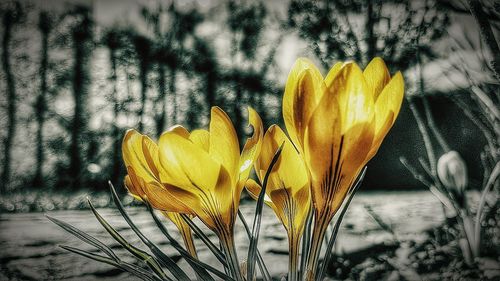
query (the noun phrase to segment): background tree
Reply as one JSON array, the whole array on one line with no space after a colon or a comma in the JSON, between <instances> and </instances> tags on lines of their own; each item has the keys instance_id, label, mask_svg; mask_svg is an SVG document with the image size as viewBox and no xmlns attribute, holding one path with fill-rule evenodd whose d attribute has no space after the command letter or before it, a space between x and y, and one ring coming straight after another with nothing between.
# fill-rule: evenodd
<instances>
[{"instance_id":1,"label":"background tree","mask_svg":"<svg viewBox=\"0 0 500 281\"><path fill-rule=\"evenodd\" d=\"M204 116L208 118L210 115L210 109L219 103L218 90L221 78L221 69L213 46L207 39L196 37L194 43L193 49L189 54L191 65L190 73L198 76L199 81L197 89L195 89L195 93L200 93L203 97L204 101L193 99L190 104L187 116L188 123L191 128L195 128L201 125L199 120L200 116L199 111L200 107L204 107L205 112Z\"/></svg>"},{"instance_id":2,"label":"background tree","mask_svg":"<svg viewBox=\"0 0 500 281\"><path fill-rule=\"evenodd\" d=\"M229 87L232 93L232 100L224 102L231 105L230 113L239 137L243 137L246 124L243 123L246 105L254 106L262 115L265 122L267 119L262 104L265 95L269 93L274 94L279 92L273 85L276 83L270 81L268 74L271 64L274 60L275 52L281 41L280 35L267 51L261 47L268 18L268 12L266 7L262 1L241 4L231 0L227 2L226 7L228 14L226 21L230 34L231 43L230 47L231 65L227 67L223 73L222 79Z\"/></svg>"},{"instance_id":3,"label":"background tree","mask_svg":"<svg viewBox=\"0 0 500 281\"><path fill-rule=\"evenodd\" d=\"M113 117L111 123L111 151L111 168L110 179L115 185L118 184L123 173L123 168L121 156L121 141L123 133L118 123L118 118L122 109L122 102L119 96L118 85L118 68L120 64L120 57L123 56L123 50L126 49L126 44L128 43L124 37L128 35L127 31L122 30L118 27L113 27L106 31L102 39L102 44L107 47L109 52L110 74L108 79L112 84L112 92L110 98L113 110Z\"/></svg>"},{"instance_id":4,"label":"background tree","mask_svg":"<svg viewBox=\"0 0 500 281\"><path fill-rule=\"evenodd\" d=\"M2 38L2 67L5 75L7 90L7 129L6 136L4 140L4 157L2 163L2 172L0 180L0 192L5 192L9 187L11 172L11 152L16 129L17 122L16 118L17 102L16 83L11 63L12 54L10 53L11 48L10 44L12 39L13 31L16 25L20 24L25 18L25 12L21 3L16 1L16 2L7 3L5 8L1 13L4 32Z\"/></svg>"},{"instance_id":5,"label":"background tree","mask_svg":"<svg viewBox=\"0 0 500 281\"><path fill-rule=\"evenodd\" d=\"M444 35L450 19L447 14L442 12L439 2L431 0L421 1L403 1L359 0L346 2L341 0L325 1L304 1L292 0L289 7L288 20L289 26L298 30L299 36L309 43L310 48L326 69L336 61L354 60L365 65L375 56L382 56L387 64L393 68L403 71L416 63L415 58L417 48L422 56L433 58L436 56L433 43ZM364 18L360 23L359 18ZM426 17L420 17L423 13Z\"/></svg>"},{"instance_id":6,"label":"background tree","mask_svg":"<svg viewBox=\"0 0 500 281\"><path fill-rule=\"evenodd\" d=\"M149 84L148 81L148 76L150 72L151 68L152 47L152 43L150 39L143 35L135 33L133 37L132 41L134 45L136 56L138 62L140 87L141 87L140 94L140 107L137 113L139 119L138 124L138 130L142 132L144 130L145 112L145 108L147 100L147 92Z\"/></svg>"},{"instance_id":7,"label":"background tree","mask_svg":"<svg viewBox=\"0 0 500 281\"><path fill-rule=\"evenodd\" d=\"M41 37L40 62L39 70L40 82L40 87L37 99L35 103L35 116L37 124L36 133L36 153L35 174L33 180L33 186L37 187L44 186L44 180L43 169L45 157L44 154L44 129L47 107L48 82L49 58L49 38L54 24L53 15L46 11L41 11L39 14L38 23L38 27Z\"/></svg>"},{"instance_id":8,"label":"background tree","mask_svg":"<svg viewBox=\"0 0 500 281\"><path fill-rule=\"evenodd\" d=\"M178 104L183 103L177 100L177 78L178 72L186 72L186 67L188 58L185 45L188 38L192 38L196 27L204 20L202 16L195 7L186 11L178 10L173 2L166 8L160 3L153 9L147 7L143 7L142 12L143 18L150 28L150 31L153 43L152 59L156 66L158 96L155 101L155 123L157 136L161 135L167 124L169 114L171 118L171 125L177 123L178 115ZM172 108L171 115L168 111L168 103ZM168 87L166 77L167 69L169 73L168 78Z\"/></svg>"},{"instance_id":9,"label":"background tree","mask_svg":"<svg viewBox=\"0 0 500 281\"><path fill-rule=\"evenodd\" d=\"M87 126L89 117L88 108L88 86L90 82L89 63L92 51L94 47L93 36L93 27L92 10L86 6L76 6L70 13L73 19L71 30L71 41L73 53L72 77L71 81L72 93L74 108L70 131L70 138L69 155L70 161L67 174L68 176L67 180L71 188L78 189L82 187L82 182L85 165L84 150L89 147L86 144L90 143L90 135L87 130Z\"/></svg>"}]
</instances>

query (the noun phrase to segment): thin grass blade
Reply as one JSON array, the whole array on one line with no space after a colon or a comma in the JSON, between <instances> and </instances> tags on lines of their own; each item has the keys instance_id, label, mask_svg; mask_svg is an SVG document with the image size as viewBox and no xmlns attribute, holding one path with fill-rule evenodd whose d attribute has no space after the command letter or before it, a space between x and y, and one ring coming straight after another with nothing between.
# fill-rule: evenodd
<instances>
[{"instance_id":1,"label":"thin grass blade","mask_svg":"<svg viewBox=\"0 0 500 281\"><path fill-rule=\"evenodd\" d=\"M364 208L373 220L385 231L391 234L396 240L396 234L393 229L388 223L384 222L380 215L379 215L368 205L364 205Z\"/></svg>"},{"instance_id":2,"label":"thin grass blade","mask_svg":"<svg viewBox=\"0 0 500 281\"><path fill-rule=\"evenodd\" d=\"M475 236L474 246L478 254L480 254L481 236L481 223L484 211L484 207L486 204L487 195L494 186L500 176L500 162L495 165L495 166L489 177L487 182L481 194L479 204L476 213L476 219L474 227L474 238Z\"/></svg>"},{"instance_id":3,"label":"thin grass blade","mask_svg":"<svg viewBox=\"0 0 500 281\"><path fill-rule=\"evenodd\" d=\"M146 202L146 205L153 218L153 219L160 230L166 237L170 242L173 247L177 250L190 265L196 272L200 268L204 269L211 272L224 280L234 280L233 278L211 266L207 264L202 263L197 259L191 256L170 234L166 228L154 212L153 208ZM212 279L202 279L205 280L214 280ZM200 276L204 278L206 276Z\"/></svg>"},{"instance_id":4,"label":"thin grass blade","mask_svg":"<svg viewBox=\"0 0 500 281\"><path fill-rule=\"evenodd\" d=\"M103 252L115 261L119 260L119 257L106 245L97 239L81 230L75 227L70 224L47 215L46 216L48 219L62 228L74 236L86 243L95 247Z\"/></svg>"},{"instance_id":5,"label":"thin grass blade","mask_svg":"<svg viewBox=\"0 0 500 281\"><path fill-rule=\"evenodd\" d=\"M175 262L162 251L151 241L143 234L133 222L125 210L118 196L114 187L111 182L108 182L110 188L111 196L120 213L127 223L136 234L141 240L151 251L166 268L175 276L182 281L190 281L189 277L178 266Z\"/></svg>"},{"instance_id":6,"label":"thin grass blade","mask_svg":"<svg viewBox=\"0 0 500 281\"><path fill-rule=\"evenodd\" d=\"M201 239L214 254L217 259L225 266L227 265L224 255L220 249L214 244L212 242L203 232L187 215L183 214L180 215L198 237Z\"/></svg>"},{"instance_id":7,"label":"thin grass blade","mask_svg":"<svg viewBox=\"0 0 500 281\"><path fill-rule=\"evenodd\" d=\"M252 232L252 236L250 240L247 263L247 280L253 280L254 273L255 269L255 258L260 229L264 200L268 178L282 151L284 145L284 141L280 146L275 153L269 166L267 170L264 178L263 183L259 196L257 200L256 209L253 223Z\"/></svg>"},{"instance_id":8,"label":"thin grass blade","mask_svg":"<svg viewBox=\"0 0 500 281\"><path fill-rule=\"evenodd\" d=\"M345 214L357 190L360 186L363 179L366 173L367 167L365 166L360 174L356 180L354 186L349 192L347 196L347 200L342 207L340 214L335 222L333 230L326 249L325 256L321 265L317 280L323 280L324 276L326 272L326 268L330 261L332 254L333 247L342 221Z\"/></svg>"},{"instance_id":9,"label":"thin grass blade","mask_svg":"<svg viewBox=\"0 0 500 281\"><path fill-rule=\"evenodd\" d=\"M273 280L267 268L261 255L259 250L257 249L256 255L257 257L257 263L259 267L264 280L265 281L269 281ZM251 239L251 233L247 223L242 214L240 210L238 210L238 216L240 219L244 227L248 237Z\"/></svg>"},{"instance_id":10,"label":"thin grass blade","mask_svg":"<svg viewBox=\"0 0 500 281\"><path fill-rule=\"evenodd\" d=\"M96 261L114 266L130 273L144 280L149 281L162 281L158 277L138 266L126 263L120 260L116 261L110 258L96 254L91 252L76 248L70 246L60 245L61 248L68 251L82 256Z\"/></svg>"},{"instance_id":11,"label":"thin grass blade","mask_svg":"<svg viewBox=\"0 0 500 281\"><path fill-rule=\"evenodd\" d=\"M126 249L136 257L141 260L145 262L155 273L163 279L169 279L161 267L155 259L149 254L144 251L139 249L128 242L99 214L89 199L88 201L89 205L96 218L112 237Z\"/></svg>"},{"instance_id":12,"label":"thin grass blade","mask_svg":"<svg viewBox=\"0 0 500 281\"><path fill-rule=\"evenodd\" d=\"M228 275L231 275L230 268L229 270L229 265L227 264L223 264L225 273ZM223 247L221 242L219 239L219 251L223 252Z\"/></svg>"}]
</instances>

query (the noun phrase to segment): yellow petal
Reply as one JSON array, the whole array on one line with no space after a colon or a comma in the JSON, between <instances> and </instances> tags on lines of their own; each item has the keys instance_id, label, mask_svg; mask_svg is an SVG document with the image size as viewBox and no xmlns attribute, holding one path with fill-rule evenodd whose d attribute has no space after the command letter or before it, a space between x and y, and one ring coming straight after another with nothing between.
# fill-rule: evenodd
<instances>
[{"instance_id":1,"label":"yellow petal","mask_svg":"<svg viewBox=\"0 0 500 281\"><path fill-rule=\"evenodd\" d=\"M344 67L339 74L332 85L336 85L337 91L339 98L339 108L341 113L342 127L342 153L340 158L344 180L349 179L358 169L360 165L365 165L364 161L370 149L375 133L375 117L374 100L367 86L361 71L356 64L349 64Z\"/></svg>"},{"instance_id":2,"label":"yellow petal","mask_svg":"<svg viewBox=\"0 0 500 281\"><path fill-rule=\"evenodd\" d=\"M368 160L375 155L383 140L394 123L399 113L404 95L404 84L403 77L399 71L390 81L379 96L375 104L375 136L370 153L369 152Z\"/></svg>"},{"instance_id":3,"label":"yellow petal","mask_svg":"<svg viewBox=\"0 0 500 281\"><path fill-rule=\"evenodd\" d=\"M360 166L364 165L364 161L373 141L374 129L374 111L373 99L367 89L361 70L353 62L344 65L330 85L320 104L313 114L309 123L306 134L305 157L311 175L312 185L312 197L316 209L320 211L329 206L329 215L333 215L340 205L338 204L344 198L352 178L355 176Z\"/></svg>"},{"instance_id":4,"label":"yellow petal","mask_svg":"<svg viewBox=\"0 0 500 281\"><path fill-rule=\"evenodd\" d=\"M339 72L344 65L344 63L342 62L337 62L330 70L325 78L325 81L326 87L331 84L336 77Z\"/></svg>"},{"instance_id":5,"label":"yellow petal","mask_svg":"<svg viewBox=\"0 0 500 281\"><path fill-rule=\"evenodd\" d=\"M370 151L367 156L366 162L368 162L377 152L383 140L388 132L392 126L393 122L395 119L394 113L391 111L386 115L385 115L381 118L378 119L386 122L376 129L375 130L373 141L371 145ZM379 125L377 124L376 128Z\"/></svg>"},{"instance_id":6,"label":"yellow petal","mask_svg":"<svg viewBox=\"0 0 500 281\"><path fill-rule=\"evenodd\" d=\"M222 164L217 181L216 186L213 193L215 198L216 203L209 201L205 204L212 204L217 213L220 214L223 220L226 225L230 225L234 223L234 219L237 213L237 210L239 206L240 196L241 190L236 189L233 185L231 177L228 172Z\"/></svg>"},{"instance_id":7,"label":"yellow petal","mask_svg":"<svg viewBox=\"0 0 500 281\"><path fill-rule=\"evenodd\" d=\"M263 133L263 128L262 121L260 117L256 111L250 107L248 107L249 125L251 125L253 129L253 133L252 137L247 140L241 154L239 162L239 181L238 185L241 189L248 178L252 168L253 163L255 162L260 153L262 145Z\"/></svg>"},{"instance_id":8,"label":"yellow petal","mask_svg":"<svg viewBox=\"0 0 500 281\"><path fill-rule=\"evenodd\" d=\"M174 186L166 185L162 185L156 182L152 182L147 184L147 188L144 189L147 200L153 208L164 211L182 213L190 214L194 214L196 208L200 208L199 205L199 200L197 196L189 192L183 190Z\"/></svg>"},{"instance_id":9,"label":"yellow petal","mask_svg":"<svg viewBox=\"0 0 500 281\"><path fill-rule=\"evenodd\" d=\"M212 159L207 152L189 140L173 132L166 132L160 138L159 145L160 178L162 183L173 185L191 192L198 193L202 190L213 190L217 182L221 165Z\"/></svg>"},{"instance_id":10,"label":"yellow petal","mask_svg":"<svg viewBox=\"0 0 500 281\"><path fill-rule=\"evenodd\" d=\"M338 106L337 96L330 93L324 95L322 100L312 115L306 130L304 158L310 173L311 179L311 195L316 209L320 209L326 207L327 198L331 184L332 180L333 174L338 167L340 149L342 144L341 141L341 121L340 110Z\"/></svg>"},{"instance_id":11,"label":"yellow petal","mask_svg":"<svg viewBox=\"0 0 500 281\"><path fill-rule=\"evenodd\" d=\"M193 257L197 257L196 249L194 243L191 229L187 223L184 220L179 213L171 212L162 212L164 216L171 220L177 227L184 241L185 246L188 251Z\"/></svg>"},{"instance_id":12,"label":"yellow petal","mask_svg":"<svg viewBox=\"0 0 500 281\"><path fill-rule=\"evenodd\" d=\"M289 188L285 188L276 189L270 192L269 196L276 207L273 208L277 216L283 224L289 233L300 234L302 232L309 207L310 201L308 195L310 190L306 187L299 189L299 197L303 200L296 200L297 197L292 196L293 191Z\"/></svg>"},{"instance_id":13,"label":"yellow petal","mask_svg":"<svg viewBox=\"0 0 500 281\"><path fill-rule=\"evenodd\" d=\"M137 176L132 167L127 167L128 174L125 179L125 183L126 187L131 195L135 198L141 201L147 200L153 207L162 210L170 211L187 213L191 213L190 209L186 207L183 203L176 198L163 186L159 182L155 181L147 183L141 178ZM167 185L166 188L174 188Z\"/></svg>"},{"instance_id":14,"label":"yellow petal","mask_svg":"<svg viewBox=\"0 0 500 281\"><path fill-rule=\"evenodd\" d=\"M301 234L305 218L304 214L309 210L310 202L309 180L307 171L303 161L298 152L278 125L272 125L265 134L263 141L261 153L258 160L255 165L259 175L262 181L276 151L283 143L283 149L268 178L266 190L266 195L271 201L266 203L271 206L279 219L290 234ZM247 188L252 196L256 197L261 187L252 181Z\"/></svg>"},{"instance_id":15,"label":"yellow petal","mask_svg":"<svg viewBox=\"0 0 500 281\"><path fill-rule=\"evenodd\" d=\"M207 152L209 151L210 134L207 130L199 129L191 132L189 138L193 143L202 148Z\"/></svg>"},{"instance_id":16,"label":"yellow petal","mask_svg":"<svg viewBox=\"0 0 500 281\"><path fill-rule=\"evenodd\" d=\"M127 168L129 174L125 177L124 183L126 188L130 195L132 195L136 200L143 201L144 193L142 189L141 184L137 178L131 167Z\"/></svg>"},{"instance_id":17,"label":"yellow petal","mask_svg":"<svg viewBox=\"0 0 500 281\"><path fill-rule=\"evenodd\" d=\"M381 58L377 57L371 61L365 69L363 73L365 79L368 86L371 90L371 91L375 101L381 93L384 88L391 79L390 74L384 62Z\"/></svg>"},{"instance_id":18,"label":"yellow petal","mask_svg":"<svg viewBox=\"0 0 500 281\"><path fill-rule=\"evenodd\" d=\"M307 185L307 187L299 189L294 195L294 201L297 202L297 207L294 218L294 225L295 225L292 229L297 233L301 234L305 225L310 208L311 201L310 196L310 189Z\"/></svg>"},{"instance_id":19,"label":"yellow petal","mask_svg":"<svg viewBox=\"0 0 500 281\"><path fill-rule=\"evenodd\" d=\"M286 83L282 109L285 125L288 133L293 143L297 146L301 147L303 143L305 128L312 113L319 102L324 92L324 84L322 75L312 62L304 58L300 58L295 63L290 72Z\"/></svg>"},{"instance_id":20,"label":"yellow petal","mask_svg":"<svg viewBox=\"0 0 500 281\"><path fill-rule=\"evenodd\" d=\"M291 196L291 192L290 188L283 187L285 188L280 188L272 190L268 193L271 200L276 207L273 209L278 218L282 223L288 232L293 227L293 223L297 208L297 202L295 202Z\"/></svg>"},{"instance_id":21,"label":"yellow petal","mask_svg":"<svg viewBox=\"0 0 500 281\"><path fill-rule=\"evenodd\" d=\"M245 187L251 197L255 200L257 200L261 191L261 187L256 181L252 179L248 179L245 185ZM264 202L269 206L274 209L276 209L276 207L271 200L271 198L267 195L267 191L266 194L264 198Z\"/></svg>"},{"instance_id":22,"label":"yellow petal","mask_svg":"<svg viewBox=\"0 0 500 281\"><path fill-rule=\"evenodd\" d=\"M352 127L358 123L366 122L373 118L374 104L374 100L364 78L362 71L355 63L346 63L341 69L327 89L328 94L337 96L339 105L341 119L342 121L342 135Z\"/></svg>"},{"instance_id":23,"label":"yellow petal","mask_svg":"<svg viewBox=\"0 0 500 281\"><path fill-rule=\"evenodd\" d=\"M270 164L275 153L280 146L283 140L278 144L279 140L274 140L271 135L270 131L275 130L276 125L271 125L266 132L262 140L261 150L259 155L254 164L257 176L261 182L263 181L266 171L269 165ZM276 163L273 169L276 170ZM282 157L278 158L278 162L282 159L280 158Z\"/></svg>"},{"instance_id":24,"label":"yellow petal","mask_svg":"<svg viewBox=\"0 0 500 281\"><path fill-rule=\"evenodd\" d=\"M333 215L340 207L347 193L358 174L366 163L367 156L371 148L375 133L375 117L374 100L371 90L368 86L361 71L358 66L354 64L344 66L334 83L338 84L339 104L342 121L342 130L341 149L337 164L340 167L331 185L335 195L332 202L329 202Z\"/></svg>"},{"instance_id":25,"label":"yellow petal","mask_svg":"<svg viewBox=\"0 0 500 281\"><path fill-rule=\"evenodd\" d=\"M260 175L262 180L267 169L271 163L273 157L279 147L283 144L283 149L277 162L276 162L270 175L270 183L267 188L269 191L285 187L290 188L293 193L304 186L308 183L308 176L306 168L302 159L297 151L280 127L276 125L272 125L265 134L263 142L261 154L259 158L259 166L255 169L261 171Z\"/></svg>"},{"instance_id":26,"label":"yellow petal","mask_svg":"<svg viewBox=\"0 0 500 281\"><path fill-rule=\"evenodd\" d=\"M174 133L184 138L188 139L190 135L189 131L182 126L180 125L175 125L171 127L166 131L168 131L172 133Z\"/></svg>"},{"instance_id":27,"label":"yellow petal","mask_svg":"<svg viewBox=\"0 0 500 281\"><path fill-rule=\"evenodd\" d=\"M218 107L212 107L211 112L210 127L209 131L210 135L209 146L209 153L211 158L225 167L229 173L233 182L236 182L238 173L238 165L240 152L239 147L239 143L237 135L232 123L227 114Z\"/></svg>"},{"instance_id":28,"label":"yellow petal","mask_svg":"<svg viewBox=\"0 0 500 281\"><path fill-rule=\"evenodd\" d=\"M357 124L348 131L343 137L343 143L339 166L341 167L339 175L340 180L336 184L335 188L338 194L334 201L334 208L335 212L340 206L352 183L366 163L367 156L371 148L374 137L374 121Z\"/></svg>"},{"instance_id":29,"label":"yellow petal","mask_svg":"<svg viewBox=\"0 0 500 281\"><path fill-rule=\"evenodd\" d=\"M122 143L122 153L125 164L126 167L131 166L134 170L136 174L147 182L152 181L156 179L155 174L150 169L146 159L143 151L142 138L143 135L134 130L128 130L126 133Z\"/></svg>"},{"instance_id":30,"label":"yellow petal","mask_svg":"<svg viewBox=\"0 0 500 281\"><path fill-rule=\"evenodd\" d=\"M154 175L156 179L159 179L159 175L158 168L159 164L158 153L158 147L156 143L147 136L143 134L142 139L142 148L146 162L150 171Z\"/></svg>"},{"instance_id":31,"label":"yellow petal","mask_svg":"<svg viewBox=\"0 0 500 281\"><path fill-rule=\"evenodd\" d=\"M399 113L403 99L404 95L404 81L401 72L397 72L394 76L386 86L376 101L375 108L375 112L376 116L387 114L390 110L393 112L395 117L397 117ZM394 118L393 124L395 120Z\"/></svg>"}]
</instances>

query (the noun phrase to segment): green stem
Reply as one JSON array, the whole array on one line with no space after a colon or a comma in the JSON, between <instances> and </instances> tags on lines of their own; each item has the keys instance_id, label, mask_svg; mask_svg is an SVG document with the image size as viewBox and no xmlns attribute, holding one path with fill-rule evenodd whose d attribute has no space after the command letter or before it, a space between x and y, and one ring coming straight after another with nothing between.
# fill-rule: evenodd
<instances>
[{"instance_id":1,"label":"green stem","mask_svg":"<svg viewBox=\"0 0 500 281\"><path fill-rule=\"evenodd\" d=\"M290 233L289 238L289 266L288 281L298 281L298 269L299 249L300 235L295 235L294 233Z\"/></svg>"},{"instance_id":2,"label":"green stem","mask_svg":"<svg viewBox=\"0 0 500 281\"><path fill-rule=\"evenodd\" d=\"M229 231L226 233L220 233L219 238L221 242L222 247L225 254L227 263L232 276L236 281L244 281L244 279L240 269L239 262L237 255L233 237L232 235L229 235Z\"/></svg>"},{"instance_id":3,"label":"green stem","mask_svg":"<svg viewBox=\"0 0 500 281\"><path fill-rule=\"evenodd\" d=\"M468 227L467 223L466 222L462 216L462 214L460 214L460 210L457 210L459 213L457 214L459 222L459 223L462 233L464 244L463 242L461 246L463 253L462 252L465 261L467 265L472 266L473 264L474 254L471 246L471 238L469 234Z\"/></svg>"},{"instance_id":4,"label":"green stem","mask_svg":"<svg viewBox=\"0 0 500 281\"><path fill-rule=\"evenodd\" d=\"M319 260L319 258L326 230L328 226L328 221L329 221L328 217L321 214L315 213L315 219L312 238L311 245L311 250L309 254L307 270L306 277L306 281L314 281L316 276L316 272Z\"/></svg>"}]
</instances>

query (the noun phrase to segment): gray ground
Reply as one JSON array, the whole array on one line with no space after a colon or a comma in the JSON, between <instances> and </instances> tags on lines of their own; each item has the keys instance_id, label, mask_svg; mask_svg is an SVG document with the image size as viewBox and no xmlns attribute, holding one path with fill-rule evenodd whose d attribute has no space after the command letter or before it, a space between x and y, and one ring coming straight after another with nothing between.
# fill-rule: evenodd
<instances>
[{"instance_id":1,"label":"gray ground","mask_svg":"<svg viewBox=\"0 0 500 281\"><path fill-rule=\"evenodd\" d=\"M66 252L56 246L62 244L88 249L92 249L46 219L43 213L26 213L22 214L0 214L0 280L135 280L134 278L110 266L101 264ZM423 231L443 221L441 205L428 191L412 191L410 192L375 192L357 194L347 213L338 238L336 250L348 253L362 250L377 244L390 242L394 237L379 226L363 207L368 205L387 223L391 225L399 239L420 241L425 238ZM283 228L269 208L265 208L259 248L273 276L279 277L287 271L287 242ZM82 211L53 211L48 214L89 232L105 242L109 242L117 253L126 254L124 250L110 238L94 218L89 210ZM155 226L146 210L142 208L129 208L129 213L140 228L171 256L179 257L167 243ZM140 245L138 239L114 209L100 209L101 214L126 238ZM244 259L248 245L248 240L240 225L237 226L236 239L241 261ZM201 259L215 266L219 266L216 260L200 241L196 241ZM254 205L246 204L240 208L250 222ZM185 261L180 258L179 263L182 267L187 268ZM172 223L166 222L170 229L175 233Z\"/></svg>"}]
</instances>

